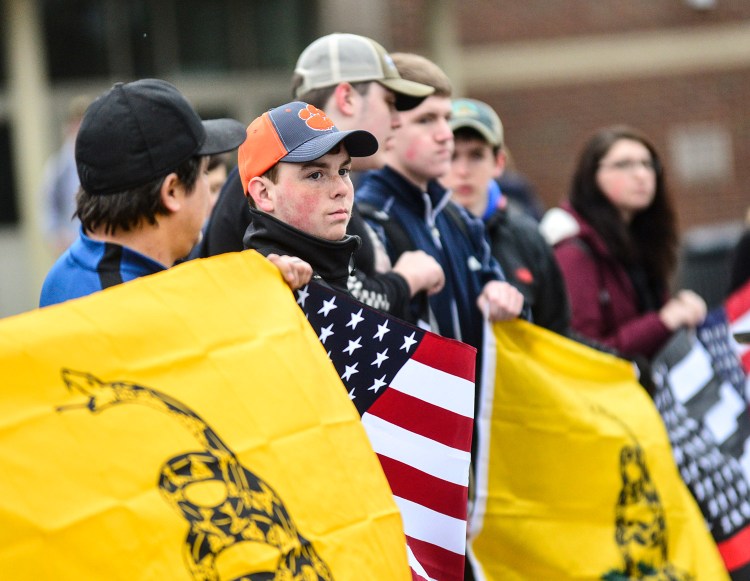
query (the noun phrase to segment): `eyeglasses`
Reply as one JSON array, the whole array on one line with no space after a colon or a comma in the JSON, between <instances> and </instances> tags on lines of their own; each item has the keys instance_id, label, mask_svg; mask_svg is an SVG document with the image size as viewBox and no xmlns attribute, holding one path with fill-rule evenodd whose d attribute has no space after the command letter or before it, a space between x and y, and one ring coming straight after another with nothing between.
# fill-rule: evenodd
<instances>
[{"instance_id":1,"label":"eyeglasses","mask_svg":"<svg viewBox=\"0 0 750 581\"><path fill-rule=\"evenodd\" d=\"M655 173L658 169L658 164L651 159L645 160L624 159L605 164L600 164L599 167L606 169L614 169L620 171L632 172L637 169L642 168Z\"/></svg>"}]
</instances>

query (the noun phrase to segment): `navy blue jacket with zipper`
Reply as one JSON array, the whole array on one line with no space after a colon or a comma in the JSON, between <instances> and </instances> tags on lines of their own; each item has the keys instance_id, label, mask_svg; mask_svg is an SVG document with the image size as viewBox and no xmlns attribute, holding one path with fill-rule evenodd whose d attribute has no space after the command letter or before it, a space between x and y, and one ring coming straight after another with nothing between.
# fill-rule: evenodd
<instances>
[{"instance_id":1,"label":"navy blue jacket with zipper","mask_svg":"<svg viewBox=\"0 0 750 581\"><path fill-rule=\"evenodd\" d=\"M356 192L356 199L361 208L366 208L365 217L382 239L393 262L403 251L418 249L425 251L437 260L445 272L446 282L443 290L429 298L430 311L432 316L433 330L443 336L460 340L476 347L481 346L483 319L476 301L486 283L493 280L504 281L505 277L498 263L492 256L484 235L484 224L450 200L450 192L435 181L431 181L425 193L392 169L387 167L363 175ZM385 220L397 222L398 227L408 236L411 247L407 248L388 237ZM452 216L458 216L463 223L458 225ZM445 209L450 205L454 206L449 211ZM413 308L419 309L418 302Z\"/></svg>"}]
</instances>

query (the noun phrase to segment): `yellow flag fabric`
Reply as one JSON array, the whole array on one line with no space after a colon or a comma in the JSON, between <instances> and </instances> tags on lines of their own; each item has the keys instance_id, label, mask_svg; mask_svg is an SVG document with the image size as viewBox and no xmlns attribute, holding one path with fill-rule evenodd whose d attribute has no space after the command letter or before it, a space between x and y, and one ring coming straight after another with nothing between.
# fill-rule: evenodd
<instances>
[{"instance_id":1,"label":"yellow flag fabric","mask_svg":"<svg viewBox=\"0 0 750 581\"><path fill-rule=\"evenodd\" d=\"M269 579L306 581L336 579L411 579L399 511L355 409L326 354L277 270L257 253L248 251L190 263L80 299L0 321L0 367L4 376L0 398L0 576L17 580L191 580Z\"/></svg>"},{"instance_id":2,"label":"yellow flag fabric","mask_svg":"<svg viewBox=\"0 0 750 581\"><path fill-rule=\"evenodd\" d=\"M469 526L469 550L477 580L595 579L726 580L728 575L696 503L679 476L661 418L628 362L594 350L523 321L497 323L489 334L496 342L496 363L480 403L476 497Z\"/></svg>"}]
</instances>

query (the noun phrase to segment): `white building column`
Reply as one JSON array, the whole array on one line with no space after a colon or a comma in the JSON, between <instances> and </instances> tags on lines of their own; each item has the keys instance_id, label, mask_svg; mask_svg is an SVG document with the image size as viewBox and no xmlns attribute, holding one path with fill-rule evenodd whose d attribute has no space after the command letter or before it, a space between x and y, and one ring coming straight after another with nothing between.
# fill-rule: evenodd
<instances>
[{"instance_id":1,"label":"white building column","mask_svg":"<svg viewBox=\"0 0 750 581\"><path fill-rule=\"evenodd\" d=\"M460 4L454 0L430 0L426 5L428 10L427 15L427 33L429 54L425 55L441 67L451 81L453 88L453 97L465 97L465 87L461 57L461 48L459 42L458 17L457 13L460 8Z\"/></svg>"},{"instance_id":2,"label":"white building column","mask_svg":"<svg viewBox=\"0 0 750 581\"><path fill-rule=\"evenodd\" d=\"M9 114L13 160L17 188L21 230L25 248L25 257L17 257L26 264L26 280L8 281L14 285L25 285L26 289L22 296L25 304L20 306L22 310L32 308L37 304L41 282L52 261L52 257L45 243L42 230L43 202L38 198L43 165L51 151L50 135L54 133L49 130L52 117L49 106L50 100L46 71L41 16L37 2L26 0L3 0L2 6L5 23L8 82Z\"/></svg>"}]
</instances>

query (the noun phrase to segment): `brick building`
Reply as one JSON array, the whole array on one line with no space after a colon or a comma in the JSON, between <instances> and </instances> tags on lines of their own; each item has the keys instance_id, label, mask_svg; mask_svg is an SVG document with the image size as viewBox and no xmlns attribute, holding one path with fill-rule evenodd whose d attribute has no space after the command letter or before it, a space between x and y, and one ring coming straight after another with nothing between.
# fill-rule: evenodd
<instances>
[{"instance_id":1,"label":"brick building","mask_svg":"<svg viewBox=\"0 0 750 581\"><path fill-rule=\"evenodd\" d=\"M547 207L565 195L576 155L584 139L600 125L624 121L645 130L663 154L684 233L690 228L741 221L750 202L744 191L750 183L750 123L747 104L750 93L750 2L744 0L369 0L23 0L1 0L0 5L0 273L0 317L34 307L41 281L53 258L41 239L39 185L43 161L60 143L62 122L70 97L82 93L95 96L116 81L152 76L175 82L205 116L228 115L247 121L266 108L289 98L289 76L299 51L313 38L336 30L370 35L392 51L420 51L442 65L454 81L457 94L486 100L498 110L506 127L507 141L519 168L530 178Z\"/></svg>"},{"instance_id":2,"label":"brick building","mask_svg":"<svg viewBox=\"0 0 750 581\"><path fill-rule=\"evenodd\" d=\"M450 62L452 78L460 78L459 89L465 95L485 100L495 107L505 124L508 145L520 169L530 177L546 205L553 205L566 194L577 153L588 136L599 126L624 122L640 128L652 138L664 158L672 193L676 197L682 229L743 219L750 202L750 2L743 0L718 0L698 3L681 0L528 0L521 2L482 0L464 0L446 8L456 17L452 33L459 48ZM392 13L400 15L394 22L393 45L415 51L431 43L422 19L430 0L392 0Z\"/></svg>"}]
</instances>

